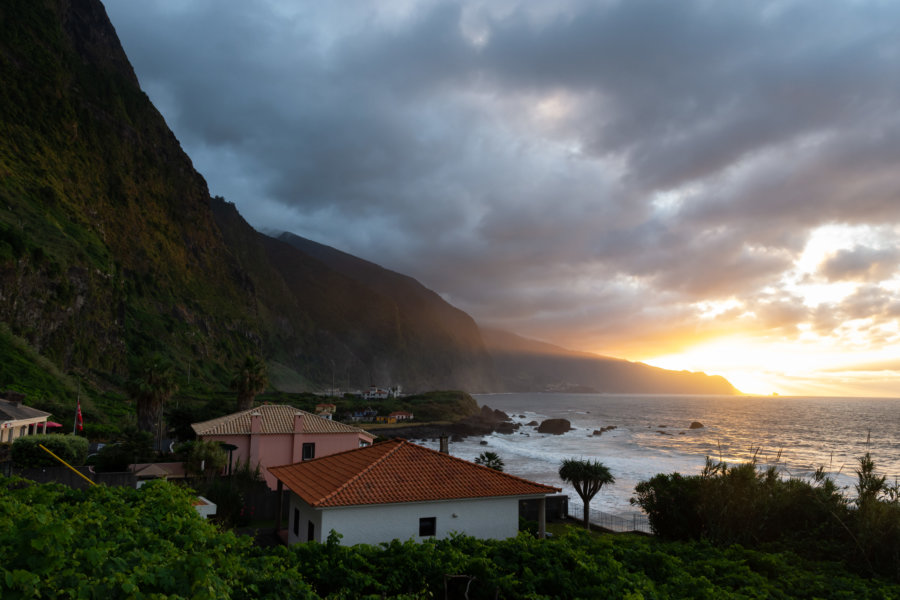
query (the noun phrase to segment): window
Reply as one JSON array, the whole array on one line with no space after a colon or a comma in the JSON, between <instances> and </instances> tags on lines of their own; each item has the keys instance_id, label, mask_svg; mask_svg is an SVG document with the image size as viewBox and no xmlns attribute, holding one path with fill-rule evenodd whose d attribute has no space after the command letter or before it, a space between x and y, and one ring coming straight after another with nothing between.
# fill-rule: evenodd
<instances>
[{"instance_id":1,"label":"window","mask_svg":"<svg viewBox=\"0 0 900 600\"><path fill-rule=\"evenodd\" d=\"M308 521L307 534L307 541L315 541L315 526L312 521Z\"/></svg>"},{"instance_id":2,"label":"window","mask_svg":"<svg viewBox=\"0 0 900 600\"><path fill-rule=\"evenodd\" d=\"M302 460L309 460L315 458L315 443L302 443Z\"/></svg>"},{"instance_id":3,"label":"window","mask_svg":"<svg viewBox=\"0 0 900 600\"><path fill-rule=\"evenodd\" d=\"M300 526L300 512L298 508L294 508L294 516L293 531L295 536L299 536Z\"/></svg>"},{"instance_id":4,"label":"window","mask_svg":"<svg viewBox=\"0 0 900 600\"><path fill-rule=\"evenodd\" d=\"M419 518L419 536L434 536L436 533L436 517L430 517L426 518Z\"/></svg>"},{"instance_id":5,"label":"window","mask_svg":"<svg viewBox=\"0 0 900 600\"><path fill-rule=\"evenodd\" d=\"M359 440L359 447L362 448L367 447L371 444L367 441L363 440Z\"/></svg>"}]
</instances>

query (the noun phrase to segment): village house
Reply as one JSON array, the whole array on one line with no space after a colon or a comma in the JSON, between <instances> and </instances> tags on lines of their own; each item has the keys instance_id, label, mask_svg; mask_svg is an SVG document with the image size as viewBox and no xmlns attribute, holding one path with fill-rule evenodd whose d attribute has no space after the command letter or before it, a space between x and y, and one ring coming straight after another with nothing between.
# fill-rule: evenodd
<instances>
[{"instance_id":1,"label":"village house","mask_svg":"<svg viewBox=\"0 0 900 600\"><path fill-rule=\"evenodd\" d=\"M352 412L349 416L350 420L357 422L363 422L374 421L377 415L377 411L369 407L365 409L359 409Z\"/></svg>"},{"instance_id":2,"label":"village house","mask_svg":"<svg viewBox=\"0 0 900 600\"><path fill-rule=\"evenodd\" d=\"M233 467L239 464L259 465L269 487L274 490L278 481L267 471L265 467L307 460L369 445L373 442L374 436L362 429L328 419L285 405L263 405L204 422L191 424L199 439L217 441L234 447L230 459Z\"/></svg>"},{"instance_id":3,"label":"village house","mask_svg":"<svg viewBox=\"0 0 900 600\"><path fill-rule=\"evenodd\" d=\"M412 420L414 417L413 413L408 411L395 411L390 413L389 417L393 418L395 422Z\"/></svg>"},{"instance_id":4,"label":"village house","mask_svg":"<svg viewBox=\"0 0 900 600\"><path fill-rule=\"evenodd\" d=\"M10 443L20 437L47 432L47 420L51 413L35 409L24 405L24 394L13 392L3 392L0 401L0 443L5 442Z\"/></svg>"},{"instance_id":5,"label":"village house","mask_svg":"<svg viewBox=\"0 0 900 600\"><path fill-rule=\"evenodd\" d=\"M485 539L504 539L518 535L519 500L539 500L539 532L544 533L546 496L561 491L555 487L529 481L399 439L291 465L269 467L269 472L290 491L286 542L325 541L332 530L341 535L343 545L376 544L393 540L446 538L453 532Z\"/></svg>"},{"instance_id":6,"label":"village house","mask_svg":"<svg viewBox=\"0 0 900 600\"><path fill-rule=\"evenodd\" d=\"M334 412L336 411L336 405L332 403L321 403L316 405L315 410L315 414L320 417L327 419L333 419Z\"/></svg>"}]
</instances>

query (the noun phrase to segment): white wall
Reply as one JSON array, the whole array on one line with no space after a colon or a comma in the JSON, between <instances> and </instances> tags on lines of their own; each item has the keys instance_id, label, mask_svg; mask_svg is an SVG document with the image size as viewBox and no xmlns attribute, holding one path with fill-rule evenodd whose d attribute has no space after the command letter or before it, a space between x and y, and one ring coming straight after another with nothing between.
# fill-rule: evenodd
<instances>
[{"instance_id":1,"label":"white wall","mask_svg":"<svg viewBox=\"0 0 900 600\"><path fill-rule=\"evenodd\" d=\"M341 542L345 546L361 543L375 544L396 539L421 541L428 538L419 536L419 518L436 517L436 538L445 538L455 532L483 539L503 539L515 536L518 530L518 497L461 500L318 509L314 509L291 493L288 529L288 543L306 542L308 521L313 521L316 541L324 542L332 529L343 535ZM300 519L299 536L294 535L294 509L299 509Z\"/></svg>"}]
</instances>

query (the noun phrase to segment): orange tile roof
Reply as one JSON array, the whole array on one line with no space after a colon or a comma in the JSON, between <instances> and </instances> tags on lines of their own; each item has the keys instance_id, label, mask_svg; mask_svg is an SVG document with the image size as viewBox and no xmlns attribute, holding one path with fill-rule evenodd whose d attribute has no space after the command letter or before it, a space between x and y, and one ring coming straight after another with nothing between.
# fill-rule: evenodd
<instances>
[{"instance_id":1,"label":"orange tile roof","mask_svg":"<svg viewBox=\"0 0 900 600\"><path fill-rule=\"evenodd\" d=\"M251 415L258 412L261 416L261 424L260 434L281 434L294 432L294 416L299 413L303 416L303 433L362 433L373 439L373 435L360 428L323 418L311 413L297 409L288 405L261 405L254 408L206 421L190 425L198 436L209 435L250 434L251 428Z\"/></svg>"},{"instance_id":2,"label":"orange tile roof","mask_svg":"<svg viewBox=\"0 0 900 600\"><path fill-rule=\"evenodd\" d=\"M534 482L501 472L399 439L377 444L295 464L268 468L273 475L310 505L316 507L330 507L446 500L453 499L537 495L559 492L560 488Z\"/></svg>"}]
</instances>

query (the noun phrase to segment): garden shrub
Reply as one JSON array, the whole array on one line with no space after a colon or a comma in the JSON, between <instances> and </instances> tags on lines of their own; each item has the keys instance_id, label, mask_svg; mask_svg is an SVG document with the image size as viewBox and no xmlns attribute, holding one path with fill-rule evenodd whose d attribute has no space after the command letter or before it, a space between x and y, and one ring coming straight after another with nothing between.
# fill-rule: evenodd
<instances>
[{"instance_id":1,"label":"garden shrub","mask_svg":"<svg viewBox=\"0 0 900 600\"><path fill-rule=\"evenodd\" d=\"M38 434L18 438L13 441L11 452L11 457L16 466L27 468L54 466L60 466L59 462L39 446L42 445L72 466L78 466L83 465L86 459L89 445L86 438L73 435L45 434Z\"/></svg>"}]
</instances>

